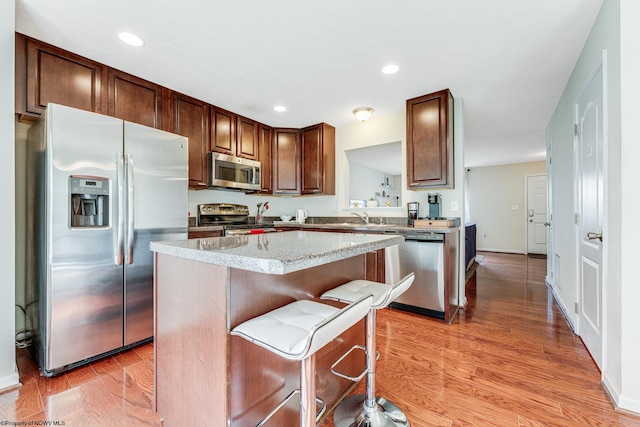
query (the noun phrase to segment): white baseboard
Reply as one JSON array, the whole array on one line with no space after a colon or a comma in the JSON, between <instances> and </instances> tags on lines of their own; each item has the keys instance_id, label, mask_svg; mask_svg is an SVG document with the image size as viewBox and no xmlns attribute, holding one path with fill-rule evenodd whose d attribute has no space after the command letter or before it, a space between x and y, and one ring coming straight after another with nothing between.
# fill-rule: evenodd
<instances>
[{"instance_id":1,"label":"white baseboard","mask_svg":"<svg viewBox=\"0 0 640 427\"><path fill-rule=\"evenodd\" d=\"M636 399L631 399L621 396L620 390L614 386L605 373L602 376L601 383L613 404L616 409L617 410L628 413L634 416L640 416L640 400Z\"/></svg>"},{"instance_id":2,"label":"white baseboard","mask_svg":"<svg viewBox=\"0 0 640 427\"><path fill-rule=\"evenodd\" d=\"M465 309L468 303L468 300L465 295L464 297L459 300L458 305L459 307Z\"/></svg>"},{"instance_id":3,"label":"white baseboard","mask_svg":"<svg viewBox=\"0 0 640 427\"><path fill-rule=\"evenodd\" d=\"M20 385L19 378L17 371L13 373L0 378L0 393L4 392L3 391L3 390L13 388Z\"/></svg>"},{"instance_id":4,"label":"white baseboard","mask_svg":"<svg viewBox=\"0 0 640 427\"><path fill-rule=\"evenodd\" d=\"M555 301L558 305L564 317L572 331L577 334L573 319L569 314L570 312L564 304L554 288L547 281L547 285L551 287L553 296Z\"/></svg>"},{"instance_id":5,"label":"white baseboard","mask_svg":"<svg viewBox=\"0 0 640 427\"><path fill-rule=\"evenodd\" d=\"M505 249L485 248L478 248L475 250L480 251L491 252L504 253L521 254L525 254L525 252L520 250Z\"/></svg>"}]
</instances>

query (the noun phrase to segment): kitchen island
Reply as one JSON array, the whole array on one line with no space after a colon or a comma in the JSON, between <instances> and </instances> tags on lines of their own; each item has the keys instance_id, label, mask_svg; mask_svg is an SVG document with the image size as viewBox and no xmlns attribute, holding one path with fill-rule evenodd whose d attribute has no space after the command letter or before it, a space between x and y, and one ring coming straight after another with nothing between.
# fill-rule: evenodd
<instances>
[{"instance_id":1,"label":"kitchen island","mask_svg":"<svg viewBox=\"0 0 640 427\"><path fill-rule=\"evenodd\" d=\"M401 236L294 231L287 232L150 243L155 255L154 289L155 359L155 406L166 427L181 425L253 426L294 389L299 387L299 363L283 359L228 332L242 322L297 300L315 298L324 292L351 280L365 278L369 253L383 254L384 248L402 243ZM353 388L353 383L332 374L329 367L353 345L364 343L364 322L360 322L317 353L317 395L326 401L329 410L333 407ZM291 401L272 421L277 425L295 425L298 418L296 405ZM362 355L355 353L341 364L341 370L355 375L362 369L364 362Z\"/></svg>"}]
</instances>

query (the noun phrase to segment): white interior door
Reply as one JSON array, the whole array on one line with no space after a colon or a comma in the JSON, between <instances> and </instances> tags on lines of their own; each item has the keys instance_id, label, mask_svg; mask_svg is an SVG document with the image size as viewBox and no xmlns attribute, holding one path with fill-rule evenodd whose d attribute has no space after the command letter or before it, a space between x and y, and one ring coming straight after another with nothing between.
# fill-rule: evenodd
<instances>
[{"instance_id":1,"label":"white interior door","mask_svg":"<svg viewBox=\"0 0 640 427\"><path fill-rule=\"evenodd\" d=\"M527 253L538 254L547 254L547 180L546 175L531 175L526 177L527 187Z\"/></svg>"},{"instance_id":2,"label":"white interior door","mask_svg":"<svg viewBox=\"0 0 640 427\"><path fill-rule=\"evenodd\" d=\"M601 368L602 356L602 299L603 295L602 252L603 184L603 143L604 139L603 126L603 68L601 63L576 103L576 120L577 180L577 198L578 274L578 332L597 365Z\"/></svg>"}]
</instances>

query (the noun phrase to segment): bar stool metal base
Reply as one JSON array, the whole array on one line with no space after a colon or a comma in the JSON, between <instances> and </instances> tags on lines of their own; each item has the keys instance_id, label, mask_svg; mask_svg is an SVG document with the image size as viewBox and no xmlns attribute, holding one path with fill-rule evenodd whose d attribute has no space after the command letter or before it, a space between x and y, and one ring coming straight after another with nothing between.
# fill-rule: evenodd
<instances>
[{"instance_id":1,"label":"bar stool metal base","mask_svg":"<svg viewBox=\"0 0 640 427\"><path fill-rule=\"evenodd\" d=\"M409 427L410 424L404 413L394 404L381 397L376 396L375 400L376 406L368 409L365 405L366 396L364 394L348 396L338 405L334 412L334 423L335 427Z\"/></svg>"}]
</instances>

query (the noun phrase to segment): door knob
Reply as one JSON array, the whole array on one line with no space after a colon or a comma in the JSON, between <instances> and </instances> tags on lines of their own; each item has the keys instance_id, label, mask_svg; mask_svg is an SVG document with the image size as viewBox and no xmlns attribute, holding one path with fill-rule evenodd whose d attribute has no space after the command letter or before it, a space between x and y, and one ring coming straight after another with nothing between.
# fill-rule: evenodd
<instances>
[{"instance_id":1,"label":"door knob","mask_svg":"<svg viewBox=\"0 0 640 427\"><path fill-rule=\"evenodd\" d=\"M551 226L551 223L547 222L546 223L545 221L544 226Z\"/></svg>"},{"instance_id":2,"label":"door knob","mask_svg":"<svg viewBox=\"0 0 640 427\"><path fill-rule=\"evenodd\" d=\"M598 239L601 241L603 240L603 235L602 231L598 232L589 232L587 233L587 237L589 240L593 240Z\"/></svg>"},{"instance_id":3,"label":"door knob","mask_svg":"<svg viewBox=\"0 0 640 427\"><path fill-rule=\"evenodd\" d=\"M529 217L533 217L534 215L534 211L533 209L529 209L528 211L528 215Z\"/></svg>"}]
</instances>

